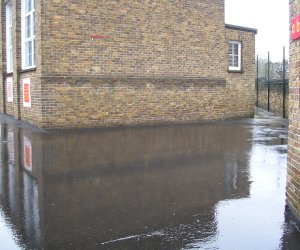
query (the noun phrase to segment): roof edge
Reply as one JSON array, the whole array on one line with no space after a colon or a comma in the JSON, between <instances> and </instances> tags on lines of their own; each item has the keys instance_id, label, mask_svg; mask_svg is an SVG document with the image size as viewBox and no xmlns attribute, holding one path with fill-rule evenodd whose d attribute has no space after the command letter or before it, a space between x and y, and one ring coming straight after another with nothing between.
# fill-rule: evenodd
<instances>
[{"instance_id":1,"label":"roof edge","mask_svg":"<svg viewBox=\"0 0 300 250\"><path fill-rule=\"evenodd\" d=\"M257 29L246 27L234 25L229 24L225 24L225 28L230 29L238 30L247 32L251 32L255 34L257 34Z\"/></svg>"}]
</instances>

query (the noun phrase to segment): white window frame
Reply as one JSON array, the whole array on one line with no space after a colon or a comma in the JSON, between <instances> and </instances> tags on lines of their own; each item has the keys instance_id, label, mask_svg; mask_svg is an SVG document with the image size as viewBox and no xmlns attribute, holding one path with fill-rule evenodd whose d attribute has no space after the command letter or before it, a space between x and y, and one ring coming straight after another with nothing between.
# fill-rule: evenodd
<instances>
[{"instance_id":1,"label":"white window frame","mask_svg":"<svg viewBox=\"0 0 300 250\"><path fill-rule=\"evenodd\" d=\"M22 40L22 68L23 70L35 68L36 67L35 62L35 0L30 0L31 1L32 6L31 7L30 11L26 12L25 4L26 4L28 0L22 0L22 4L21 7L22 9L21 14L22 22L21 20ZM32 52L32 61L30 64L28 61L28 55L26 55L26 45L31 43L30 47ZM30 22L31 25L29 30L30 34L30 36L26 38L26 33L27 29L26 24L26 19L29 18Z\"/></svg>"},{"instance_id":2,"label":"white window frame","mask_svg":"<svg viewBox=\"0 0 300 250\"><path fill-rule=\"evenodd\" d=\"M7 73L12 73L13 71L13 38L12 33L13 35L12 28L13 28L12 25L12 1L7 1L6 3L5 1L6 11L6 67Z\"/></svg>"},{"instance_id":3,"label":"white window frame","mask_svg":"<svg viewBox=\"0 0 300 250\"><path fill-rule=\"evenodd\" d=\"M241 46L242 48L241 43L240 41L230 41L229 44L229 46L233 45L231 44L238 45L238 66L234 66L230 65L230 60L229 63L229 70L236 71L241 71ZM229 58L232 57L233 61L235 60L236 54L234 54L234 52L230 54L230 50L229 52L228 50Z\"/></svg>"}]
</instances>

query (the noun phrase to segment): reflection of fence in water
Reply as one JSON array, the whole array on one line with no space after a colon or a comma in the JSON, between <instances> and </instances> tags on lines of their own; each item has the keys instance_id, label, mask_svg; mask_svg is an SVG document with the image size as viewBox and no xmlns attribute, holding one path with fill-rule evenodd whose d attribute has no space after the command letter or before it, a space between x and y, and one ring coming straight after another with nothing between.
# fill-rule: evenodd
<instances>
[{"instance_id":1,"label":"reflection of fence in water","mask_svg":"<svg viewBox=\"0 0 300 250\"><path fill-rule=\"evenodd\" d=\"M268 110L268 105L269 107L269 111L275 113L275 114L284 116L286 119L288 116L288 100L289 86L289 82L287 78L284 82L282 79L270 80L269 85L270 83L269 94L269 99L268 96L268 82L266 78L259 78L256 80L258 84L257 107L264 108L262 109ZM269 101L269 106L268 104Z\"/></svg>"}]
</instances>

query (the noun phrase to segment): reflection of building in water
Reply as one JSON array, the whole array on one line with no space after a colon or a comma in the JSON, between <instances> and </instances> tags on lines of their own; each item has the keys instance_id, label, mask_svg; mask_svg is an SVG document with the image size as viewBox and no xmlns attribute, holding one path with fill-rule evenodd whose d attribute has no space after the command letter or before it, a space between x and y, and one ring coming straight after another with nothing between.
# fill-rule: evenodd
<instances>
[{"instance_id":1,"label":"reflection of building in water","mask_svg":"<svg viewBox=\"0 0 300 250\"><path fill-rule=\"evenodd\" d=\"M33 240L34 246L37 245L38 242L40 238L39 212L38 193L38 188L37 184L32 178L29 174L24 171L23 172L24 197L24 223L26 236L30 239Z\"/></svg>"},{"instance_id":2,"label":"reflection of building in water","mask_svg":"<svg viewBox=\"0 0 300 250\"><path fill-rule=\"evenodd\" d=\"M16 204L17 200L15 199L16 195L16 173L15 166L14 166L10 164L8 166L8 189L9 201L9 205L11 213L15 216L16 214Z\"/></svg>"},{"instance_id":3,"label":"reflection of building in water","mask_svg":"<svg viewBox=\"0 0 300 250\"><path fill-rule=\"evenodd\" d=\"M0 160L0 199L3 200L3 180L2 182L3 178L3 142L4 140L2 134L2 124L0 124L0 157L1 155Z\"/></svg>"},{"instance_id":4,"label":"reflection of building in water","mask_svg":"<svg viewBox=\"0 0 300 250\"><path fill-rule=\"evenodd\" d=\"M3 200L3 189L2 185L3 187L3 181L2 183L3 177L3 169L2 171L3 167L3 149L2 144L3 146L2 130L2 126L0 123L0 200Z\"/></svg>"},{"instance_id":5,"label":"reflection of building in water","mask_svg":"<svg viewBox=\"0 0 300 250\"><path fill-rule=\"evenodd\" d=\"M14 144L15 146L14 141L14 132L12 131L8 131L7 136L8 153L8 163L13 165L15 164L14 160L15 162L15 155Z\"/></svg>"},{"instance_id":6,"label":"reflection of building in water","mask_svg":"<svg viewBox=\"0 0 300 250\"><path fill-rule=\"evenodd\" d=\"M248 158L244 153L248 151L250 132L240 125L228 125L219 123L206 125L164 127L129 129L109 129L100 131L81 131L61 134L57 132L47 133L34 133L27 130L14 129L14 139L17 149L15 153L14 177L10 176L10 167L6 159L7 149L2 152L1 181L5 195L1 195L1 202L6 214L12 221L22 242L33 248L41 247L48 248L79 248L100 249L97 244L106 242L122 249L131 249L137 241L141 249L148 244L174 249L190 243L196 238L206 238L213 237L217 230L214 207L221 200L249 196ZM14 178L14 187L17 188L13 196L18 216L9 209L10 199L6 199L6 193L10 194L10 178ZM32 166L30 171L26 168L24 138L30 141ZM112 241L123 237L128 240Z\"/></svg>"},{"instance_id":7,"label":"reflection of building in water","mask_svg":"<svg viewBox=\"0 0 300 250\"><path fill-rule=\"evenodd\" d=\"M0 169L1 173L0 178L0 184L1 190L0 197L0 201L4 212L11 221L13 227L17 230L16 235L20 235L19 244L25 244L30 249L36 248L39 244L40 239L39 210L38 189L37 184L34 178L25 172L24 168L22 166L20 156L21 146L19 136L20 130L10 125L1 126L1 164Z\"/></svg>"},{"instance_id":8,"label":"reflection of building in water","mask_svg":"<svg viewBox=\"0 0 300 250\"><path fill-rule=\"evenodd\" d=\"M2 170L3 166L0 162L0 199L2 200L3 193L2 182L3 177L2 174Z\"/></svg>"},{"instance_id":9,"label":"reflection of building in water","mask_svg":"<svg viewBox=\"0 0 300 250\"><path fill-rule=\"evenodd\" d=\"M14 143L14 132L12 131L8 128L7 135L7 142L6 140L7 145L8 159L7 158L8 166L8 187L9 201L9 205L11 213L15 216L16 216L16 211L17 207L15 196L16 198L16 181L17 181L15 165Z\"/></svg>"},{"instance_id":10,"label":"reflection of building in water","mask_svg":"<svg viewBox=\"0 0 300 250\"><path fill-rule=\"evenodd\" d=\"M238 169L238 164L234 159L228 162L226 160L225 174L225 178L224 178L226 186L226 187L230 193L237 189L237 183L238 173L239 167Z\"/></svg>"},{"instance_id":11,"label":"reflection of building in water","mask_svg":"<svg viewBox=\"0 0 300 250\"><path fill-rule=\"evenodd\" d=\"M285 219L286 225L290 225L283 228L284 232L283 235L281 239L281 248L282 250L297 249L299 248L300 239L299 238L299 230L300 232L299 223L298 225L296 224L295 215L291 213L290 209L287 204L287 206L285 208Z\"/></svg>"}]
</instances>

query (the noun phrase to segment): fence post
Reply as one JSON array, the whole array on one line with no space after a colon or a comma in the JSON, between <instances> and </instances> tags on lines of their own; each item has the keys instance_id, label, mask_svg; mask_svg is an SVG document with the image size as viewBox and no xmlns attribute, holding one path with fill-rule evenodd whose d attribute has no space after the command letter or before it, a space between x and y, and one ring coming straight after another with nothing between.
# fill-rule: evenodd
<instances>
[{"instance_id":1,"label":"fence post","mask_svg":"<svg viewBox=\"0 0 300 250\"><path fill-rule=\"evenodd\" d=\"M259 103L259 85L258 80L259 74L258 69L259 71L259 64L258 66L259 61L258 56L257 54L257 58L256 63L257 63L256 76L256 107L258 107Z\"/></svg>"},{"instance_id":2,"label":"fence post","mask_svg":"<svg viewBox=\"0 0 300 250\"><path fill-rule=\"evenodd\" d=\"M267 104L268 108L268 113L270 110L270 52L268 52L268 70L267 74L268 80L268 106Z\"/></svg>"},{"instance_id":3,"label":"fence post","mask_svg":"<svg viewBox=\"0 0 300 250\"><path fill-rule=\"evenodd\" d=\"M286 83L285 79L286 75L286 67L285 63L286 65L285 58L285 47L283 47L283 118L286 118L285 108L286 104L285 106L286 94L286 88L285 83Z\"/></svg>"}]
</instances>

